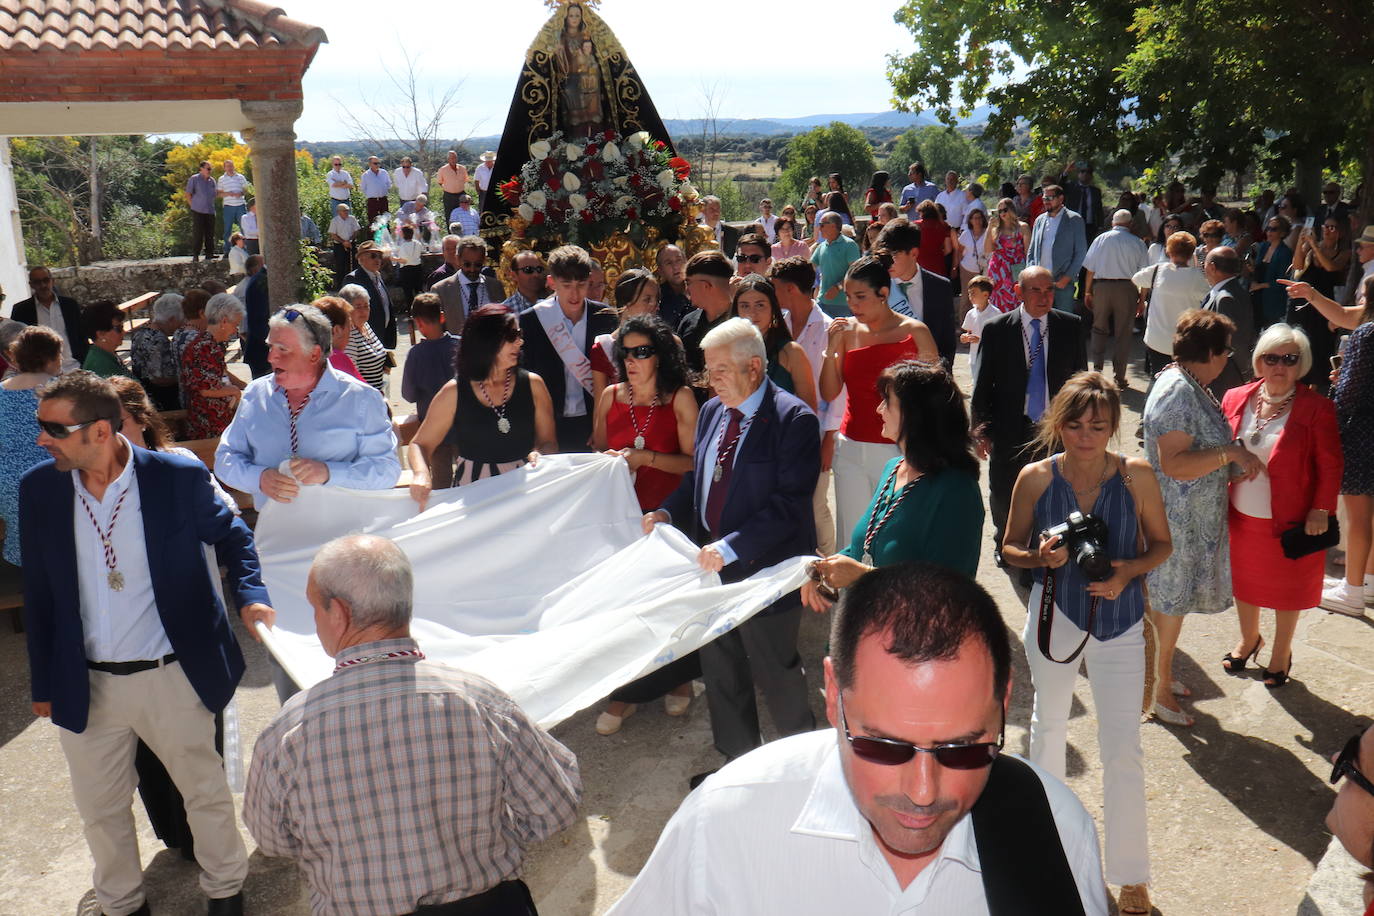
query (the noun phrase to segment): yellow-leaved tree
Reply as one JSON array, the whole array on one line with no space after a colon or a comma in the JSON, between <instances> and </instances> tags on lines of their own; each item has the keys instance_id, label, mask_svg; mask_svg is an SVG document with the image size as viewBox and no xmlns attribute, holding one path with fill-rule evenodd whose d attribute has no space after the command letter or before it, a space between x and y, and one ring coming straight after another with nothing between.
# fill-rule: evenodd
<instances>
[{"instance_id":1,"label":"yellow-leaved tree","mask_svg":"<svg viewBox=\"0 0 1374 916\"><path fill-rule=\"evenodd\" d=\"M253 180L249 147L236 141L230 134L205 134L194 144L177 146L168 152L164 180L170 187L169 203L166 211L167 231L184 243L177 246L177 250L189 250L190 227L189 208L185 198L186 181L198 170L201 161L208 161L212 164L211 176L217 178L222 174L222 163L227 159L233 160L237 170L245 175L251 185ZM216 202L217 215L221 206Z\"/></svg>"}]
</instances>

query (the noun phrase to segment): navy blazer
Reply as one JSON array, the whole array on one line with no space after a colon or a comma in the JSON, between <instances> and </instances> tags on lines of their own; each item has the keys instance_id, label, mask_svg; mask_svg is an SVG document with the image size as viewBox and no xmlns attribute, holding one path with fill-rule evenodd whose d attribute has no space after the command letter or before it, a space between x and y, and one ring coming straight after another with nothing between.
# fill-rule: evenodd
<instances>
[{"instance_id":1,"label":"navy blazer","mask_svg":"<svg viewBox=\"0 0 1374 916\"><path fill-rule=\"evenodd\" d=\"M83 314L80 306L73 298L57 295L56 302L62 315L67 337L73 357L78 363L83 362L90 346L85 328ZM38 324L36 299L32 297L15 302L10 318L23 324L34 325Z\"/></svg>"},{"instance_id":2,"label":"navy blazer","mask_svg":"<svg viewBox=\"0 0 1374 916\"><path fill-rule=\"evenodd\" d=\"M566 366L547 335L535 311L531 310L518 317L524 343L520 356L521 363L528 371L538 374L544 382L552 400L555 423L560 435L564 435L569 420L564 417L566 388ZM581 342L583 353L590 356L592 345L599 335L615 333L618 326L617 319L604 303L587 299L584 306L586 310L586 325L585 340ZM590 393L583 392L587 420L594 416L595 404ZM585 422L579 416L571 422Z\"/></svg>"},{"instance_id":3,"label":"navy blazer","mask_svg":"<svg viewBox=\"0 0 1374 916\"><path fill-rule=\"evenodd\" d=\"M955 318L953 288L950 280L924 268L919 268L922 294L922 314L920 319L929 329L935 341L940 358L946 369L952 369L953 359L958 347L959 329ZM889 291L896 290L897 280L893 277ZM907 302L907 313L914 317L915 313Z\"/></svg>"},{"instance_id":4,"label":"navy blazer","mask_svg":"<svg viewBox=\"0 0 1374 916\"><path fill-rule=\"evenodd\" d=\"M215 495L206 467L196 459L131 447L141 501L148 562L160 619L186 676L207 708L217 713L228 704L243 673L244 660L226 612L211 581L202 544L214 545L219 563L227 567L229 584L238 607L271 601L262 582L251 532ZM89 704L89 684L78 583L73 524L75 493L70 473L58 471L50 459L29 470L20 482L21 534L24 553L24 608L33 702L51 702L53 723L78 733L86 729Z\"/></svg>"},{"instance_id":5,"label":"navy blazer","mask_svg":"<svg viewBox=\"0 0 1374 916\"><path fill-rule=\"evenodd\" d=\"M737 560L722 570L722 581L741 581L759 570L795 556L814 554L817 545L812 500L820 470L820 434L818 418L804 402L765 379L766 392L735 461L721 521L723 539L737 555ZM675 525L702 546L715 540L702 523L697 470L706 470L706 457L724 408L719 398L712 398L701 408L696 431L694 471L688 471L661 507L670 514Z\"/></svg>"}]
</instances>

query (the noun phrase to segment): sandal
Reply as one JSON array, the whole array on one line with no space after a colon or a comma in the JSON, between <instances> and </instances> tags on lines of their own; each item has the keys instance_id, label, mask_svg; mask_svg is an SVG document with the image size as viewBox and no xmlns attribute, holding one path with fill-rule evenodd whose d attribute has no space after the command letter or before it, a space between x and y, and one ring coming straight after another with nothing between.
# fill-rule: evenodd
<instances>
[{"instance_id":1,"label":"sandal","mask_svg":"<svg viewBox=\"0 0 1374 916\"><path fill-rule=\"evenodd\" d=\"M1153 705L1153 714L1155 718L1167 724L1185 727L1191 727L1195 724L1194 719L1181 710L1174 710L1156 701Z\"/></svg>"},{"instance_id":2,"label":"sandal","mask_svg":"<svg viewBox=\"0 0 1374 916\"><path fill-rule=\"evenodd\" d=\"M1266 687L1272 690L1285 686L1289 680L1289 675L1291 671L1292 661L1290 656L1289 666L1281 672L1268 670L1267 668L1262 671L1263 680Z\"/></svg>"},{"instance_id":3,"label":"sandal","mask_svg":"<svg viewBox=\"0 0 1374 916\"><path fill-rule=\"evenodd\" d=\"M1238 674L1246 669L1249 662L1256 659L1259 652L1264 646L1264 639L1260 635L1252 651L1245 655L1238 658L1228 653L1222 659L1223 668L1229 673Z\"/></svg>"},{"instance_id":4,"label":"sandal","mask_svg":"<svg viewBox=\"0 0 1374 916\"><path fill-rule=\"evenodd\" d=\"M1117 904L1119 913L1134 916L1148 916L1152 911L1147 885L1143 884L1122 886L1118 898Z\"/></svg>"},{"instance_id":5,"label":"sandal","mask_svg":"<svg viewBox=\"0 0 1374 916\"><path fill-rule=\"evenodd\" d=\"M1171 692L1174 697L1192 697L1192 692L1188 687L1178 680L1171 681Z\"/></svg>"}]
</instances>

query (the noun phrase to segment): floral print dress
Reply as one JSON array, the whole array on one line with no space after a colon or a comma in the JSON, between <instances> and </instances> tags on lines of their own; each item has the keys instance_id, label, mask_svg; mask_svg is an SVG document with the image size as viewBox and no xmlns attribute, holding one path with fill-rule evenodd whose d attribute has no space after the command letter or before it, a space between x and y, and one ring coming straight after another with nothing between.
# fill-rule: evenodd
<instances>
[{"instance_id":1,"label":"floral print dress","mask_svg":"<svg viewBox=\"0 0 1374 916\"><path fill-rule=\"evenodd\" d=\"M219 436L233 417L233 398L205 397L200 392L204 390L224 387L226 374L224 349L213 337L209 331L202 331L186 345L182 355L180 379L187 406L185 429L188 439L206 439Z\"/></svg>"},{"instance_id":2,"label":"floral print dress","mask_svg":"<svg viewBox=\"0 0 1374 916\"><path fill-rule=\"evenodd\" d=\"M989 261L989 277L994 281L994 288L990 298L991 304L1001 312L1009 312L1019 305L1014 291L1015 277L1013 269L1016 265L1025 263L1026 257L1026 247L1020 231L1009 236L999 234Z\"/></svg>"}]
</instances>

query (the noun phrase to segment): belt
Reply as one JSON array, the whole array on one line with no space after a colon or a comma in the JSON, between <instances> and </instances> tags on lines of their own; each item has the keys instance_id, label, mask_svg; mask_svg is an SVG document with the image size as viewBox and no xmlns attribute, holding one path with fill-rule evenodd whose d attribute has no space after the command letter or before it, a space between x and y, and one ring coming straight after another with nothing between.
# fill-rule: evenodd
<instances>
[{"instance_id":1,"label":"belt","mask_svg":"<svg viewBox=\"0 0 1374 916\"><path fill-rule=\"evenodd\" d=\"M171 653L157 660L143 660L124 662L87 662L88 669L115 675L129 675L165 666L177 660L176 653Z\"/></svg>"},{"instance_id":2,"label":"belt","mask_svg":"<svg viewBox=\"0 0 1374 916\"><path fill-rule=\"evenodd\" d=\"M387 200L389 196L385 195L380 195L378 196L372 196L365 198L368 200Z\"/></svg>"}]
</instances>

